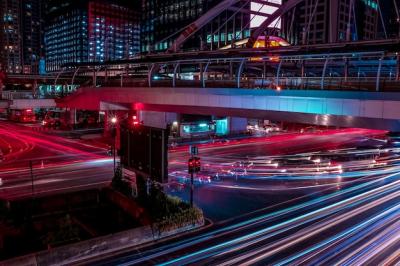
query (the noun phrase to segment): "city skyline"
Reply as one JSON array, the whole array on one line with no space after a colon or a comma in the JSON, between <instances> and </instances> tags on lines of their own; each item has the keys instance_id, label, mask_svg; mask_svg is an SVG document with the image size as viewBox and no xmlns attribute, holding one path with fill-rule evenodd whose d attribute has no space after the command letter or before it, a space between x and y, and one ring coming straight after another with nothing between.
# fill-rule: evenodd
<instances>
[{"instance_id":1,"label":"city skyline","mask_svg":"<svg viewBox=\"0 0 400 266\"><path fill-rule=\"evenodd\" d=\"M1 62L3 70L10 73L39 73L39 68L43 74L45 67L48 72L55 72L63 65L70 63L111 61L131 58L141 53L158 52L168 50L180 31L213 8L220 1L184 1L164 2L158 8L154 8L156 1L79 1L81 2L50 0L45 1L33 0L29 1L7 1L2 2L1 12L3 19L0 25L2 27ZM399 35L398 16L387 2L380 7L376 2L358 0L353 3L356 8L349 12L349 2L345 0L333 4L328 0L316 4L311 1L306 1L287 13L279 20L272 22L265 35L282 37L292 45L318 44L347 41L369 40ZM225 11L208 22L206 27L190 38L183 48L193 50L214 50L236 45L243 42L263 21L285 1L265 2L238 1L235 9ZM102 14L98 22L93 21L96 11L93 7L98 3L124 5L127 11L120 13L121 22L111 21L112 14ZM62 33L67 36L58 43L56 36ZM96 25L101 28L95 30ZM62 26L61 22L68 23Z\"/></svg>"},{"instance_id":2,"label":"city skyline","mask_svg":"<svg viewBox=\"0 0 400 266\"><path fill-rule=\"evenodd\" d=\"M302 265L400 265L400 0L119 0L1 0L0 5L0 265Z\"/></svg>"}]
</instances>

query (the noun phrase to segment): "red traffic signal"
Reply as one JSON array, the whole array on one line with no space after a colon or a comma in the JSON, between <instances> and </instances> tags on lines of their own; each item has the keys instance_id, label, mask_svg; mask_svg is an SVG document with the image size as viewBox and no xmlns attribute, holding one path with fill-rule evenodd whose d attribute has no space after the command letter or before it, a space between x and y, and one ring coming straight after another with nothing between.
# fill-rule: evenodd
<instances>
[{"instance_id":1,"label":"red traffic signal","mask_svg":"<svg viewBox=\"0 0 400 266\"><path fill-rule=\"evenodd\" d=\"M199 172L201 169L201 162L199 157L194 157L194 162L195 172Z\"/></svg>"},{"instance_id":2,"label":"red traffic signal","mask_svg":"<svg viewBox=\"0 0 400 266\"><path fill-rule=\"evenodd\" d=\"M139 125L139 121L137 116L135 115L133 115L132 118L132 122L133 126L138 126Z\"/></svg>"},{"instance_id":3,"label":"red traffic signal","mask_svg":"<svg viewBox=\"0 0 400 266\"><path fill-rule=\"evenodd\" d=\"M193 173L195 172L195 168L194 165L195 167L195 162L193 158L190 158L188 161L188 171L189 173Z\"/></svg>"},{"instance_id":4,"label":"red traffic signal","mask_svg":"<svg viewBox=\"0 0 400 266\"><path fill-rule=\"evenodd\" d=\"M188 172L191 173L195 173L200 171L201 167L201 162L199 157L193 157L195 158L190 158L188 161Z\"/></svg>"}]
</instances>

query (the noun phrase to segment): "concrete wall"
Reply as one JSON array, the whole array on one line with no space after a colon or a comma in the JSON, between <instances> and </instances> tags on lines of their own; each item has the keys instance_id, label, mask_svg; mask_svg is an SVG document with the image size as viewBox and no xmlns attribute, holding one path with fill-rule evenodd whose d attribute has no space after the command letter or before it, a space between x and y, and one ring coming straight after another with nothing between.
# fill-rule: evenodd
<instances>
[{"instance_id":1,"label":"concrete wall","mask_svg":"<svg viewBox=\"0 0 400 266\"><path fill-rule=\"evenodd\" d=\"M151 226L146 226L122 232L77 243L37 253L0 262L0 266L41 265L73 265L79 262L83 263L87 260L115 252L122 249L132 248L138 245L150 242L200 227L204 225L204 220L200 224L190 224L176 230L165 232L159 235L154 232L154 234Z\"/></svg>"}]
</instances>

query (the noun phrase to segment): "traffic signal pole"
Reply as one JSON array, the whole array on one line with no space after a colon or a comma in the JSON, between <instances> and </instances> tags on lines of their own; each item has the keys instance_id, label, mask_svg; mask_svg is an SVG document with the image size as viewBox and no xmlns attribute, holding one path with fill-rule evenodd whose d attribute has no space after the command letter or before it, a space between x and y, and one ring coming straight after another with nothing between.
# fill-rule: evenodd
<instances>
[{"instance_id":1,"label":"traffic signal pole","mask_svg":"<svg viewBox=\"0 0 400 266\"><path fill-rule=\"evenodd\" d=\"M189 160L188 161L188 171L190 174L191 181L190 182L190 206L193 207L194 187L194 173L196 173L200 171L200 158L194 156L198 154L198 148L195 146L191 146L190 145L189 150L191 156Z\"/></svg>"},{"instance_id":2,"label":"traffic signal pole","mask_svg":"<svg viewBox=\"0 0 400 266\"><path fill-rule=\"evenodd\" d=\"M190 171L191 173L191 179L190 194L190 206L193 207L193 202L194 186L194 171ZM193 154L192 156L192 161L193 159Z\"/></svg>"}]
</instances>

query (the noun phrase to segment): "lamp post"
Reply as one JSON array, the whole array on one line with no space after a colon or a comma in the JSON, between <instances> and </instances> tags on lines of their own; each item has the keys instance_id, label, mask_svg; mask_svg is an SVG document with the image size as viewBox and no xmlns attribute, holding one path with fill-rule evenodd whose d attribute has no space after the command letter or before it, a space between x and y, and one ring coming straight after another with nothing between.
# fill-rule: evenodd
<instances>
[{"instance_id":1,"label":"lamp post","mask_svg":"<svg viewBox=\"0 0 400 266\"><path fill-rule=\"evenodd\" d=\"M116 127L117 119L118 118L114 117L112 119L111 117L112 129L113 145L113 162L114 176L116 172Z\"/></svg>"}]
</instances>

